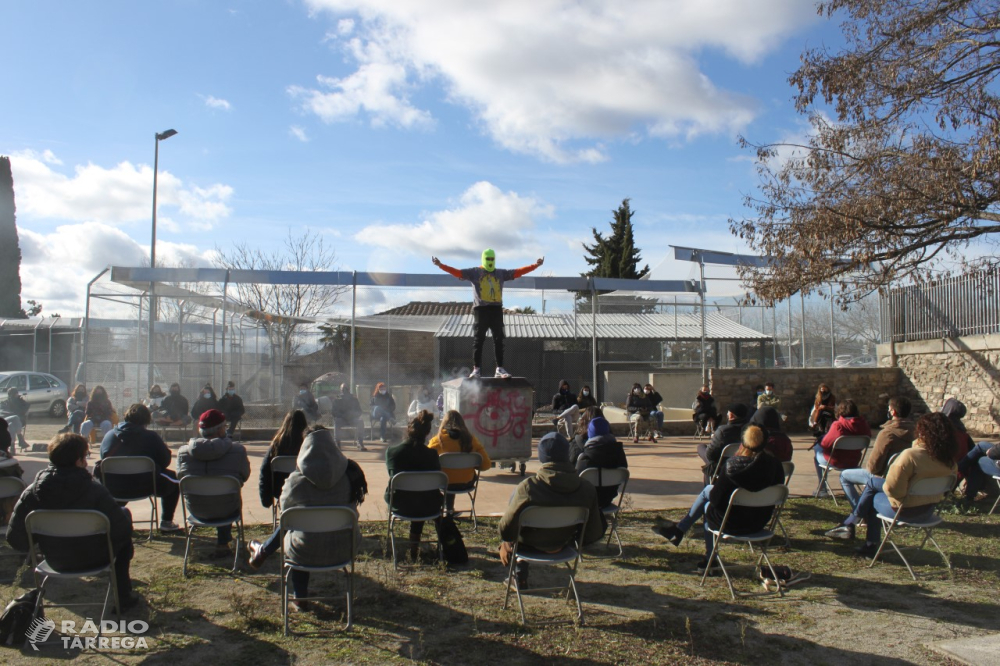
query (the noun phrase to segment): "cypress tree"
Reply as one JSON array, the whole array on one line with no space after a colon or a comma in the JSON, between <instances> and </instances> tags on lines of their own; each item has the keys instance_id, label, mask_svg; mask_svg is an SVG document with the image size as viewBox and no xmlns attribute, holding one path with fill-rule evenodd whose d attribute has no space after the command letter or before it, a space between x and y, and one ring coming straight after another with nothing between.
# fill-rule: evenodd
<instances>
[{"instance_id":1,"label":"cypress tree","mask_svg":"<svg viewBox=\"0 0 1000 666\"><path fill-rule=\"evenodd\" d=\"M21 281L19 275L21 256L16 225L13 180L10 159L6 156L0 156L0 318L21 318L25 316L21 308Z\"/></svg>"}]
</instances>

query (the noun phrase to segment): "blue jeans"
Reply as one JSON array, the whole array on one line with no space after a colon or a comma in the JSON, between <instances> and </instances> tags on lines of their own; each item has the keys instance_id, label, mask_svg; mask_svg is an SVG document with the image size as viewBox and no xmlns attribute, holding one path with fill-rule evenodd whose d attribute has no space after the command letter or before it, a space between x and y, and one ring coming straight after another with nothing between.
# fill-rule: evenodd
<instances>
[{"instance_id":1,"label":"blue jeans","mask_svg":"<svg viewBox=\"0 0 1000 666\"><path fill-rule=\"evenodd\" d=\"M372 419L380 421L380 439L384 440L386 433L386 427L389 422L394 420L394 416L391 412L380 406L375 406L372 411Z\"/></svg>"},{"instance_id":2,"label":"blue jeans","mask_svg":"<svg viewBox=\"0 0 1000 666\"><path fill-rule=\"evenodd\" d=\"M815 453L815 457L814 462L818 480L822 480L824 470L820 467L820 463L826 464L828 462L821 447L818 444L813 446Z\"/></svg>"},{"instance_id":3,"label":"blue jeans","mask_svg":"<svg viewBox=\"0 0 1000 666\"><path fill-rule=\"evenodd\" d=\"M892 506L887 495L882 490L885 483L885 478L872 476L864 488L854 513L859 518L865 519L867 525L866 544L879 544L882 537L882 525L878 515L893 516L898 512ZM936 504L901 509L899 516L903 520L921 520L930 516L936 508Z\"/></svg>"},{"instance_id":4,"label":"blue jeans","mask_svg":"<svg viewBox=\"0 0 1000 666\"><path fill-rule=\"evenodd\" d=\"M281 531L279 527L264 541L262 551L265 557L269 556L278 550L281 544Z\"/></svg>"},{"instance_id":5,"label":"blue jeans","mask_svg":"<svg viewBox=\"0 0 1000 666\"><path fill-rule=\"evenodd\" d=\"M658 432L662 430L664 421L664 415L662 411L656 410L658 411L652 411L650 415L655 419L657 425L656 428Z\"/></svg>"},{"instance_id":6,"label":"blue jeans","mask_svg":"<svg viewBox=\"0 0 1000 666\"><path fill-rule=\"evenodd\" d=\"M677 523L677 528L686 533L704 514L709 501L709 496L713 486L708 484L695 499L687 515L681 521Z\"/></svg>"},{"instance_id":7,"label":"blue jeans","mask_svg":"<svg viewBox=\"0 0 1000 666\"><path fill-rule=\"evenodd\" d=\"M66 424L66 428L71 429L73 433L78 434L80 433L80 427L84 420L85 414L84 410L78 410L69 414L68 419Z\"/></svg>"},{"instance_id":8,"label":"blue jeans","mask_svg":"<svg viewBox=\"0 0 1000 666\"><path fill-rule=\"evenodd\" d=\"M857 507L860 496L857 486L864 487L873 475L864 468L857 468L845 470L840 474L840 483L842 488L849 503L853 509Z\"/></svg>"},{"instance_id":9,"label":"blue jeans","mask_svg":"<svg viewBox=\"0 0 1000 666\"><path fill-rule=\"evenodd\" d=\"M334 418L334 438L339 443L341 442L340 431L341 428L355 428L356 444L360 446L363 442L364 438L364 423L362 418L359 414L356 419L337 417ZM384 424L383 426L383 439L384 437Z\"/></svg>"},{"instance_id":10,"label":"blue jeans","mask_svg":"<svg viewBox=\"0 0 1000 666\"><path fill-rule=\"evenodd\" d=\"M966 488L965 497L970 500L974 499L976 495L993 476L1000 475L1000 466L998 462L987 457L987 452L993 445L988 442L980 442L972 448L963 460L959 462L958 469L964 476L966 481Z\"/></svg>"}]
</instances>

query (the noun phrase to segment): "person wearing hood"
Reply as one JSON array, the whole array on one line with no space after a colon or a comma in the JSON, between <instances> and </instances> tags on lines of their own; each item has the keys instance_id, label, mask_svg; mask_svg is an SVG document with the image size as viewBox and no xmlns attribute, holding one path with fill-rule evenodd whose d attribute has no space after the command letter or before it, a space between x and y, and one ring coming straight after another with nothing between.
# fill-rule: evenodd
<instances>
[{"instance_id":1,"label":"person wearing hood","mask_svg":"<svg viewBox=\"0 0 1000 666\"><path fill-rule=\"evenodd\" d=\"M187 398L182 395L179 383L175 382L169 386L167 397L162 398L159 409L153 417L158 426L186 426L191 423L193 418L189 411L189 403Z\"/></svg>"},{"instance_id":2,"label":"person wearing hood","mask_svg":"<svg viewBox=\"0 0 1000 666\"><path fill-rule=\"evenodd\" d=\"M118 456L145 457L151 458L156 466L156 485L151 489L148 477L139 478L135 475L125 475L105 474L107 485L112 494L119 497L141 497L151 493L161 498L160 532L171 532L181 529L173 520L179 497L176 473L168 468L172 457L171 452L158 434L147 429L152 420L151 413L145 405L136 402L126 410L123 421L106 434L101 444L100 455L101 459Z\"/></svg>"},{"instance_id":3,"label":"person wearing hood","mask_svg":"<svg viewBox=\"0 0 1000 666\"><path fill-rule=\"evenodd\" d=\"M401 443L386 450L386 464L389 480L399 472L419 471L437 471L441 469L437 451L427 447L426 443L433 421L433 414L424 410L414 419L409 422L407 430L407 439ZM390 509L397 510L400 514L424 516L434 514L442 509L440 492L436 490L430 491L396 491ZM423 521L410 521L410 559L416 562L420 540L424 525ZM390 505L390 493L387 485L384 497L386 503Z\"/></svg>"},{"instance_id":4,"label":"person wearing hood","mask_svg":"<svg viewBox=\"0 0 1000 666\"><path fill-rule=\"evenodd\" d=\"M308 382L303 382L299 385L299 389L293 401L293 409L302 411L305 415L310 423L316 423L321 417L321 411L318 403L314 395L311 391L310 386Z\"/></svg>"},{"instance_id":5,"label":"person wearing hood","mask_svg":"<svg viewBox=\"0 0 1000 666\"><path fill-rule=\"evenodd\" d=\"M481 457L480 471L486 471L492 467L492 460L478 439L469 431L462 415L457 410L449 410L442 421L437 435L433 437L428 445L429 449L436 451L439 456L446 453L478 453ZM475 478L473 470L467 469L445 469L449 482L448 489L453 491L466 490L472 487ZM449 514L453 513L454 509L455 495L448 494L446 498L446 507Z\"/></svg>"},{"instance_id":6,"label":"person wearing hood","mask_svg":"<svg viewBox=\"0 0 1000 666\"><path fill-rule=\"evenodd\" d=\"M553 423L557 429L561 422L565 423L568 433L572 430L579 418L580 410L577 401L577 396L572 393L569 384L567 380L560 380L558 392L552 397L551 408L555 416L553 419Z\"/></svg>"},{"instance_id":7,"label":"person wearing hood","mask_svg":"<svg viewBox=\"0 0 1000 666\"><path fill-rule=\"evenodd\" d=\"M956 460L956 464L963 460L969 452L976 448L976 444L968 433L962 420L965 416L967 412L966 406L962 402L955 398L949 398L942 407L940 412L948 418L952 425L955 432L956 448L955 452Z\"/></svg>"},{"instance_id":8,"label":"person wearing hood","mask_svg":"<svg viewBox=\"0 0 1000 666\"><path fill-rule=\"evenodd\" d=\"M625 451L622 443L616 440L611 431L609 422L604 417L594 417L588 425L588 438L584 445L583 450L575 462L577 473L589 468L607 469L628 467ZM599 505L602 509L612 504L618 493L618 486L602 486L596 488Z\"/></svg>"},{"instance_id":9,"label":"person wearing hood","mask_svg":"<svg viewBox=\"0 0 1000 666\"><path fill-rule=\"evenodd\" d=\"M385 383L380 382L376 384L370 399L371 417L373 421L378 421L380 425L380 442L386 443L386 431L388 425L395 424L396 420L394 413L396 408L396 404L392 394ZM433 409L430 412L433 419Z\"/></svg>"},{"instance_id":10,"label":"person wearing hood","mask_svg":"<svg viewBox=\"0 0 1000 666\"><path fill-rule=\"evenodd\" d=\"M281 511L297 507L334 506L348 506L356 510L363 501L368 491L366 479L359 465L345 457L337 445L332 431L318 425L310 428L298 452L296 467L284 484L280 498ZM283 539L287 560L306 566L324 566L347 561L358 546L347 532L325 533L308 533L288 530ZM268 556L277 550L281 533L280 526L265 543L254 540L249 543L249 567L258 570ZM305 610L306 602L300 601L308 596L309 572L291 571L291 584L298 610Z\"/></svg>"},{"instance_id":11,"label":"person wearing hood","mask_svg":"<svg viewBox=\"0 0 1000 666\"><path fill-rule=\"evenodd\" d=\"M793 450L791 440L782 430L782 420L780 415L774 407L766 406L756 410L747 425L755 425L761 428L765 435L765 448L770 453L780 462L788 462L792 460Z\"/></svg>"},{"instance_id":12,"label":"person wearing hood","mask_svg":"<svg viewBox=\"0 0 1000 666\"><path fill-rule=\"evenodd\" d=\"M606 529L606 523L598 503L596 490L592 484L581 478L569 461L569 441L560 433L554 432L544 435L538 445L538 459L542 466L534 476L526 479L518 485L498 526L501 540L500 557L504 566L509 566L515 540L518 536L519 516L527 508L533 506L556 507L581 507L589 510L588 521L584 529L582 547L601 539ZM576 536L576 526L561 530L527 531L521 533L521 545L545 552L558 552ZM523 587L528 584L528 566L526 561L517 564L518 585Z\"/></svg>"},{"instance_id":13,"label":"person wearing hood","mask_svg":"<svg viewBox=\"0 0 1000 666\"><path fill-rule=\"evenodd\" d=\"M192 419L198 419L201 415L210 410L217 410L222 411L219 408L218 399L211 385L206 383L203 387L197 399L192 406L190 414Z\"/></svg>"},{"instance_id":14,"label":"person wearing hood","mask_svg":"<svg viewBox=\"0 0 1000 666\"><path fill-rule=\"evenodd\" d=\"M243 400L236 392L236 387L234 381L228 381L224 395L218 401L218 408L226 417L228 424L227 433L231 438L246 411Z\"/></svg>"},{"instance_id":15,"label":"person wearing hood","mask_svg":"<svg viewBox=\"0 0 1000 666\"><path fill-rule=\"evenodd\" d=\"M831 458L831 451L837 439L844 436L871 436L871 430L866 420L860 415L857 407L853 400L845 399L837 404L836 413L836 419L818 444L814 445L815 455L814 463L818 478L822 480L823 470L820 466L821 462L831 464L840 469L845 469L857 468L865 451L859 450L839 451ZM818 495L825 498L826 493L824 488Z\"/></svg>"},{"instance_id":16,"label":"person wearing hood","mask_svg":"<svg viewBox=\"0 0 1000 666\"><path fill-rule=\"evenodd\" d=\"M81 435L69 433L55 435L48 445L49 465L37 474L33 483L24 490L15 506L6 537L12 548L20 552L28 552L27 515L36 510L95 510L107 516L110 524L110 539L115 558L114 567L117 588L119 608L125 610L135 605L139 599L133 594L129 570L134 551L131 537L132 523L130 514L115 501L110 492L96 481L88 470L89 442ZM45 558L55 569L72 572L86 571L100 568L108 564L107 536L101 535L67 538L38 535L36 542Z\"/></svg>"},{"instance_id":17,"label":"person wearing hood","mask_svg":"<svg viewBox=\"0 0 1000 666\"><path fill-rule=\"evenodd\" d=\"M716 428L711 439L708 444L700 443L697 448L698 455L705 463L702 469L704 476L704 483L708 486L715 468L726 446L730 444L740 443L743 429L747 422L747 407L741 403L731 403L727 409L727 423Z\"/></svg>"},{"instance_id":18,"label":"person wearing hood","mask_svg":"<svg viewBox=\"0 0 1000 666\"><path fill-rule=\"evenodd\" d=\"M764 431L759 427L752 424L743 431L741 445L737 455L727 460L714 484L706 486L692 505L688 514L678 523L658 518L652 530L678 547L686 533L700 517L704 516L704 531L706 555L698 564L699 573L704 571L713 547L713 537L708 528L719 529L726 514L732 494L740 488L755 492L784 483L784 473L781 463L766 451ZM774 506L749 507L732 507L726 527L727 533L738 535L752 534L766 528L772 517Z\"/></svg>"},{"instance_id":19,"label":"person wearing hood","mask_svg":"<svg viewBox=\"0 0 1000 666\"><path fill-rule=\"evenodd\" d=\"M203 476L231 476L237 478L242 486L250 477L250 465L246 448L241 444L235 443L227 436L225 416L219 410L209 410L199 417L200 437L192 439L188 444L181 447L178 453L177 477L182 478L190 475ZM187 510L194 515L207 520L221 520L232 517L234 523L241 513L241 501L228 496L216 497L194 496L186 500ZM230 547L232 524L217 528L217 543L214 556L221 558L234 556Z\"/></svg>"}]
</instances>

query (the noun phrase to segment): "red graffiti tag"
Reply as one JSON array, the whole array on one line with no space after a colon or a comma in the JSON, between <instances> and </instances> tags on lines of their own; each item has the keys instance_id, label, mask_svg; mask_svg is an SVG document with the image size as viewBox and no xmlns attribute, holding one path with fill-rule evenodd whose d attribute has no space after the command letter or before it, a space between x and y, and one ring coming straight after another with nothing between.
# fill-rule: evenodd
<instances>
[{"instance_id":1,"label":"red graffiti tag","mask_svg":"<svg viewBox=\"0 0 1000 666\"><path fill-rule=\"evenodd\" d=\"M525 435L526 429L530 428L532 411L524 397L523 393L516 390L489 389L476 396L470 396L469 412L462 415L472 430L477 433L485 446L489 440L489 446L496 448L500 438L509 434L518 439Z\"/></svg>"}]
</instances>

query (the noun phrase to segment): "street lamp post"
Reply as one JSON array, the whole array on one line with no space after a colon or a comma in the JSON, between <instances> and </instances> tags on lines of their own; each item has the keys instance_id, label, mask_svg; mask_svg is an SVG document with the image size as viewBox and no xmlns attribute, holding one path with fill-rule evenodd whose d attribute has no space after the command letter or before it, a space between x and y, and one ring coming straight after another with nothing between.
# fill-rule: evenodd
<instances>
[{"instance_id":1,"label":"street lamp post","mask_svg":"<svg viewBox=\"0 0 1000 666\"><path fill-rule=\"evenodd\" d=\"M150 268L156 268L156 233L157 199L158 155L159 142L175 135L177 131L173 129L169 129L163 132L155 134L153 191L152 204L152 225L150 259ZM147 387L155 384L154 373L154 330L157 311L155 297L155 282L151 281L149 289L149 319L147 335Z\"/></svg>"}]
</instances>

